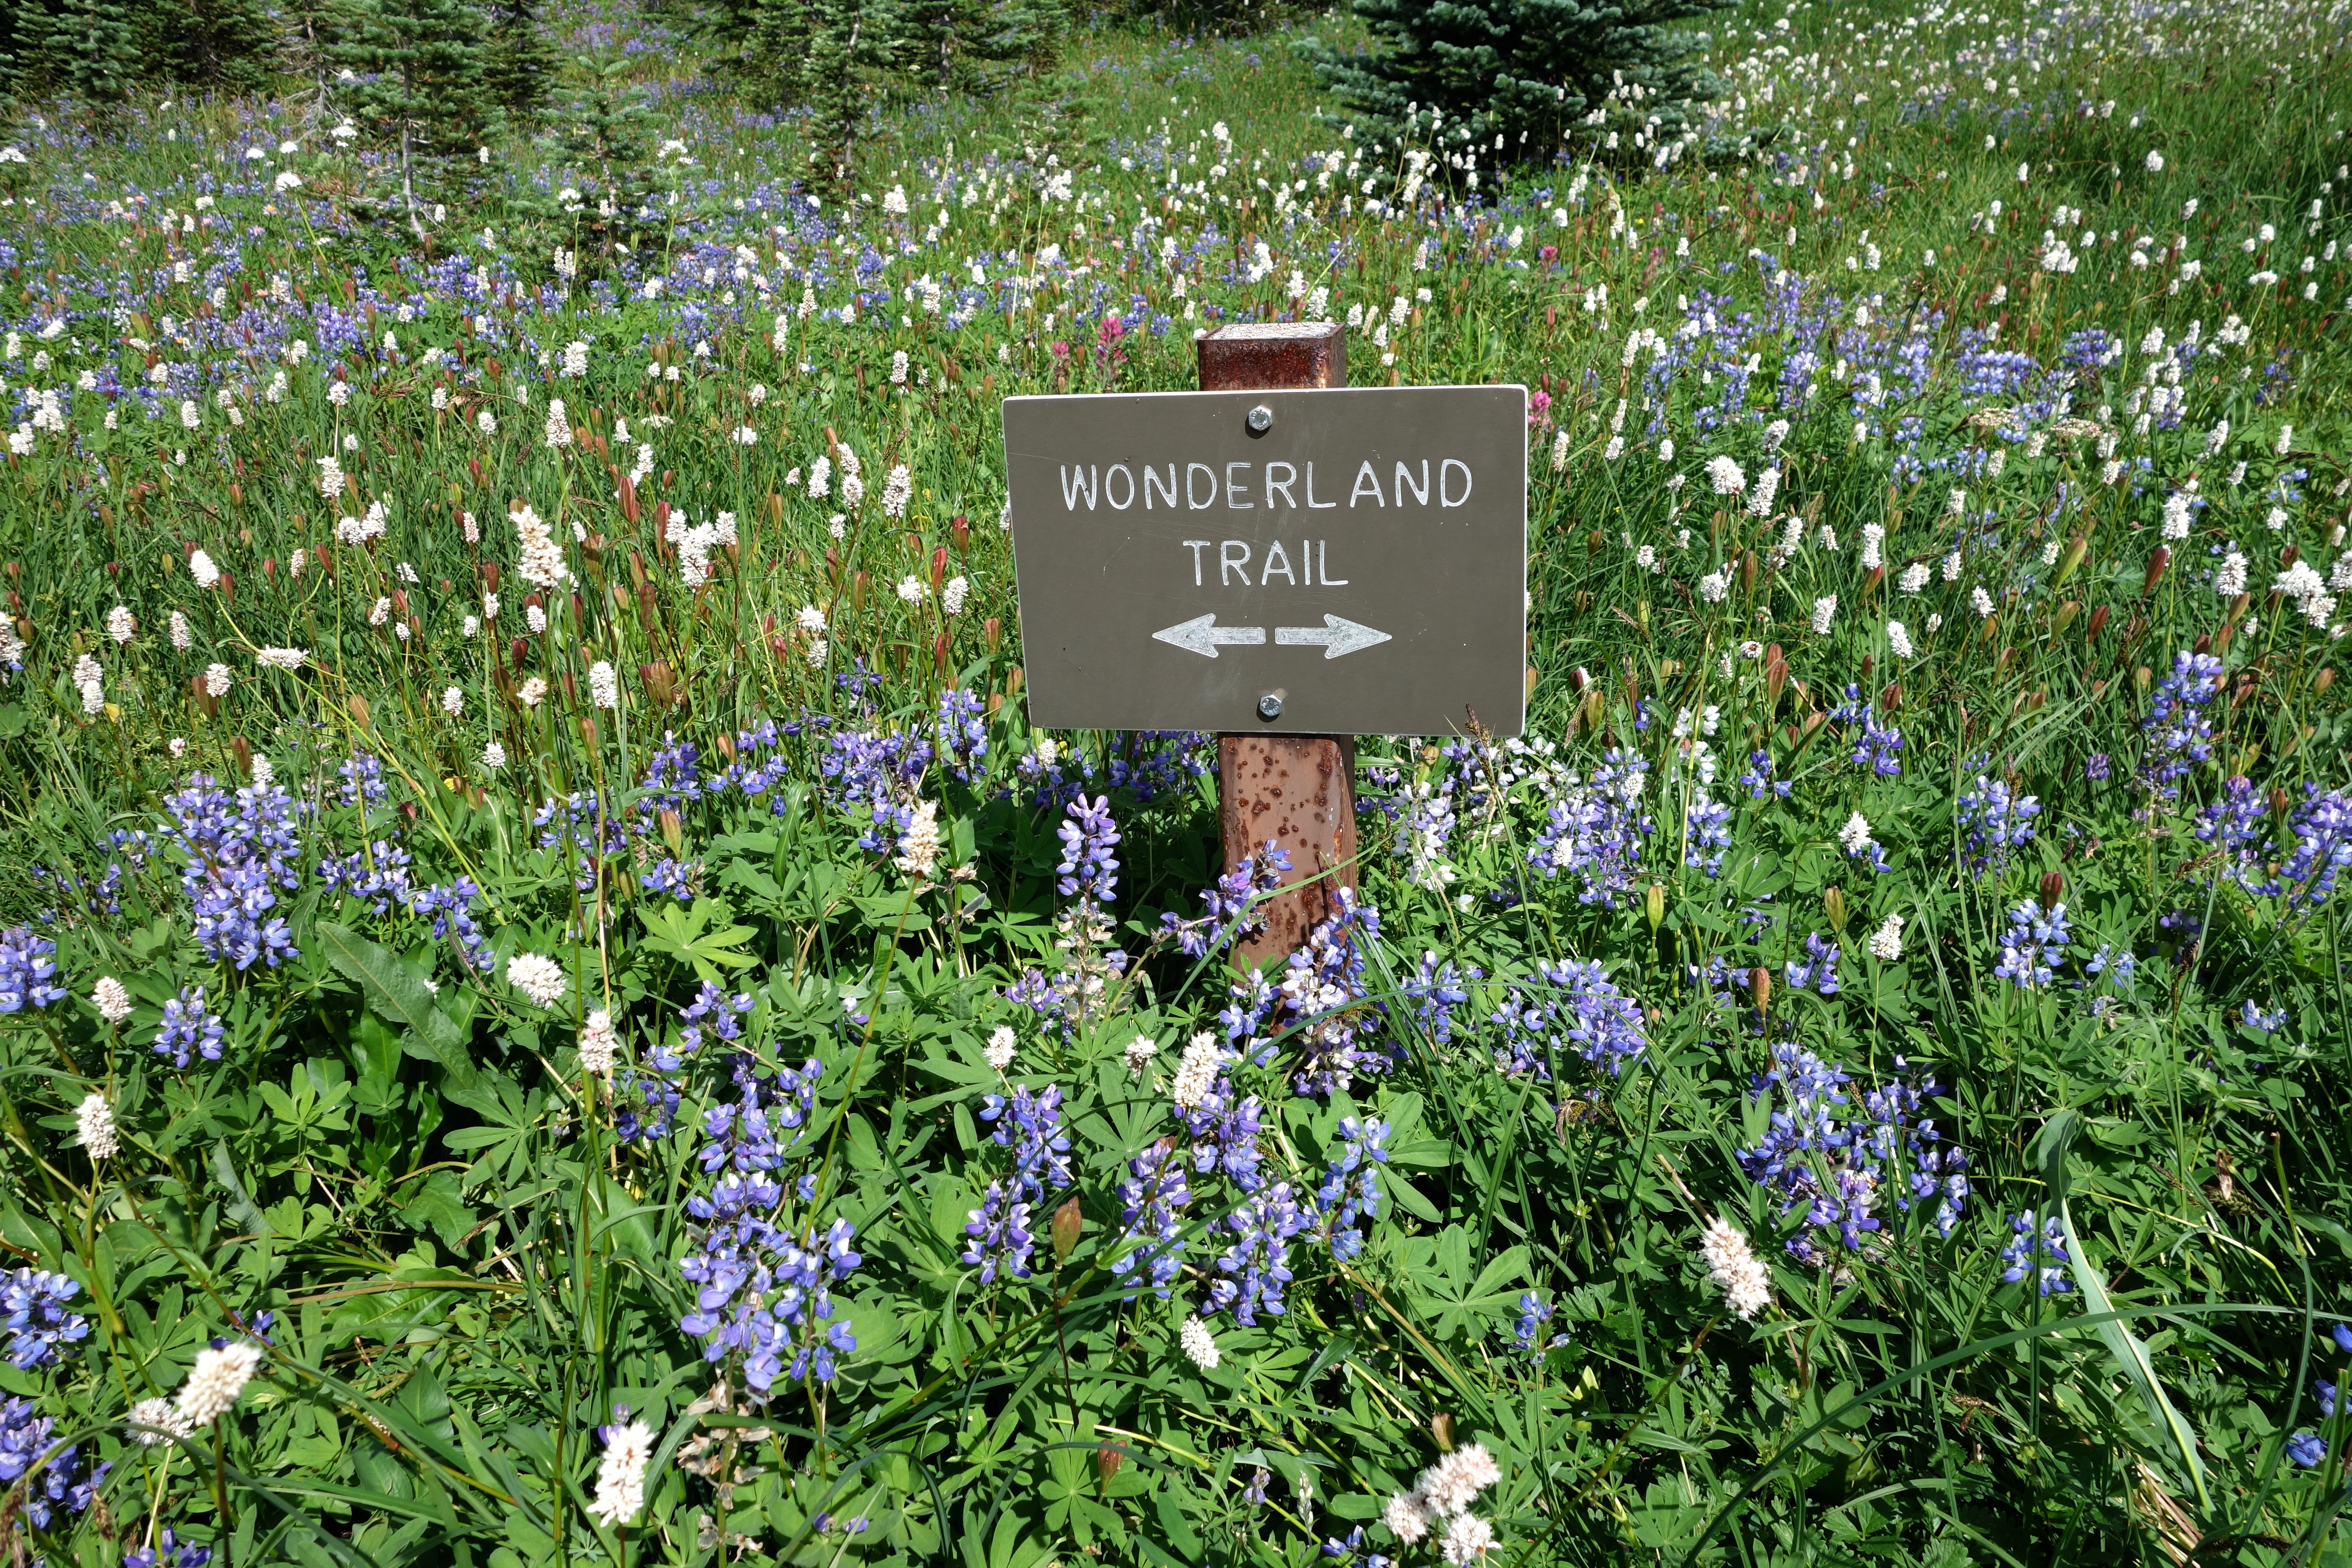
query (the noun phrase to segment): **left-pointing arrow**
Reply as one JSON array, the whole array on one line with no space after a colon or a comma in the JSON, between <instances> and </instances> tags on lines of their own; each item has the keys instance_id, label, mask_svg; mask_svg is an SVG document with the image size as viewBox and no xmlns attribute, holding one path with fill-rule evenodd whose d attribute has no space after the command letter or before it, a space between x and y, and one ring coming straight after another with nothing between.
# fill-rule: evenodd
<instances>
[{"instance_id":1,"label":"left-pointing arrow","mask_svg":"<svg viewBox=\"0 0 2352 1568\"><path fill-rule=\"evenodd\" d=\"M1151 633L1153 638L1212 658L1218 658L1217 645L1263 645L1267 641L1265 628L1262 626L1219 626L1215 625L1215 614L1212 612Z\"/></svg>"}]
</instances>

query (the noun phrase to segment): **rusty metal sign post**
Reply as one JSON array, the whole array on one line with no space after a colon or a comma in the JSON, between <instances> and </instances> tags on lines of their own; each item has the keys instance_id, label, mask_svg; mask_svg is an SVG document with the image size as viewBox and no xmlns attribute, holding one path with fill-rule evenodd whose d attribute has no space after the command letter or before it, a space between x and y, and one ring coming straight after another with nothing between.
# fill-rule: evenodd
<instances>
[{"instance_id":1,"label":"rusty metal sign post","mask_svg":"<svg viewBox=\"0 0 2352 1568\"><path fill-rule=\"evenodd\" d=\"M1519 733L1525 708L1526 392L1518 386L1347 389L1344 331L1336 325L1240 323L1199 338L1199 393L1008 398L1003 417L1030 715L1043 728L1218 731L1223 842L1228 869L1272 839L1288 854L1297 887L1271 902L1265 931L1237 956L1245 963L1294 952L1354 882L1353 737L1357 734Z\"/></svg>"}]
</instances>

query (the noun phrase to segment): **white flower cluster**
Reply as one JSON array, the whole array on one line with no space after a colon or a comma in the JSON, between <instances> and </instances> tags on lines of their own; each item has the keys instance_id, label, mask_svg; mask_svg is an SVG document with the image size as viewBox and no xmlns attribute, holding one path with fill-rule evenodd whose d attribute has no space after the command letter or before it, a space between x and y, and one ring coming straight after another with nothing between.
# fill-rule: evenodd
<instances>
[{"instance_id":1,"label":"white flower cluster","mask_svg":"<svg viewBox=\"0 0 2352 1568\"><path fill-rule=\"evenodd\" d=\"M189 1431L201 1430L235 1405L244 1388L258 1370L262 1352L250 1342L236 1341L216 1348L208 1348L199 1353L187 1379L176 1395L174 1412L180 1425Z\"/></svg>"},{"instance_id":2,"label":"white flower cluster","mask_svg":"<svg viewBox=\"0 0 2352 1568\"><path fill-rule=\"evenodd\" d=\"M521 547L517 570L526 580L541 589L552 589L571 576L560 545L554 541L549 524L527 503L511 514Z\"/></svg>"},{"instance_id":3,"label":"white flower cluster","mask_svg":"<svg viewBox=\"0 0 2352 1568\"><path fill-rule=\"evenodd\" d=\"M1770 1301L1771 1290L1769 1270L1754 1255L1745 1235L1718 1217L1710 1221L1701 1238L1701 1252L1708 1267L1710 1279L1723 1290L1731 1310L1743 1321L1750 1320Z\"/></svg>"},{"instance_id":4,"label":"white flower cluster","mask_svg":"<svg viewBox=\"0 0 2352 1568\"><path fill-rule=\"evenodd\" d=\"M1192 1036L1181 1057L1171 1092L1173 1102L1178 1106L1189 1108L1198 1104L1214 1087L1222 1063L1222 1050L1213 1033L1203 1030Z\"/></svg>"},{"instance_id":5,"label":"white flower cluster","mask_svg":"<svg viewBox=\"0 0 2352 1568\"><path fill-rule=\"evenodd\" d=\"M595 1496L587 1511L600 1522L613 1528L632 1521L643 1507L646 1476L654 1446L653 1433L645 1422L634 1422L610 1430L598 1473Z\"/></svg>"},{"instance_id":6,"label":"white flower cluster","mask_svg":"<svg viewBox=\"0 0 2352 1568\"><path fill-rule=\"evenodd\" d=\"M1402 1544L1415 1544L1441 1527L1440 1552L1444 1562L1456 1567L1485 1561L1497 1545L1491 1525L1466 1511L1479 1494L1500 1479L1500 1468L1484 1445L1473 1443L1452 1452L1423 1471L1412 1490L1393 1496L1382 1514L1383 1521Z\"/></svg>"},{"instance_id":7,"label":"white flower cluster","mask_svg":"<svg viewBox=\"0 0 2352 1568\"><path fill-rule=\"evenodd\" d=\"M568 983L563 967L551 958L530 952L518 952L508 961L507 980L540 1008L551 1008L562 999Z\"/></svg>"}]
</instances>

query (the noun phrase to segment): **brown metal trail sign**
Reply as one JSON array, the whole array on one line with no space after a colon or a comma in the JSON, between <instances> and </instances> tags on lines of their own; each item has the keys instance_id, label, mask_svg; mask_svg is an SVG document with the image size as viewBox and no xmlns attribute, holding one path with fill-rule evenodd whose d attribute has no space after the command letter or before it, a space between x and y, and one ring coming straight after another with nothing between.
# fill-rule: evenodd
<instances>
[{"instance_id":1,"label":"brown metal trail sign","mask_svg":"<svg viewBox=\"0 0 2352 1568\"><path fill-rule=\"evenodd\" d=\"M1477 386L1202 392L1008 398L1002 409L1030 716L1040 727L1353 734L1519 733L1525 709L1527 422L1524 387Z\"/></svg>"}]
</instances>

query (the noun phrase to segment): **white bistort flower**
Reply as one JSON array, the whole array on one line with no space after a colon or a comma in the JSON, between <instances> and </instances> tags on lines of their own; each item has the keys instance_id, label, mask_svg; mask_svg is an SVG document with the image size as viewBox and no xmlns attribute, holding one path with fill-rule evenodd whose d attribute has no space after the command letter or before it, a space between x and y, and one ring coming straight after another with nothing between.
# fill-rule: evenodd
<instances>
[{"instance_id":1,"label":"white bistort flower","mask_svg":"<svg viewBox=\"0 0 2352 1568\"><path fill-rule=\"evenodd\" d=\"M1139 1034L1130 1041L1122 1053L1122 1059L1131 1077L1139 1077L1156 1058L1159 1048L1157 1041L1149 1034Z\"/></svg>"},{"instance_id":2,"label":"white bistort flower","mask_svg":"<svg viewBox=\"0 0 2352 1568\"><path fill-rule=\"evenodd\" d=\"M92 1091L79 1104L76 1113L77 1131L87 1153L93 1161L110 1157L119 1152L119 1137L110 1104L102 1093Z\"/></svg>"},{"instance_id":3,"label":"white bistort flower","mask_svg":"<svg viewBox=\"0 0 2352 1568\"><path fill-rule=\"evenodd\" d=\"M597 708L610 710L617 709L619 705L619 689L616 671L609 661L600 660L593 664L589 672L589 684L592 701Z\"/></svg>"},{"instance_id":4,"label":"white bistort flower","mask_svg":"<svg viewBox=\"0 0 2352 1568\"><path fill-rule=\"evenodd\" d=\"M1453 1517L1469 1507L1478 1494L1501 1479L1499 1467L1483 1444L1471 1443L1446 1455L1421 1475L1415 1489L1433 1514Z\"/></svg>"},{"instance_id":5,"label":"white bistort flower","mask_svg":"<svg viewBox=\"0 0 2352 1568\"><path fill-rule=\"evenodd\" d=\"M507 980L540 1008L551 1008L562 998L567 984L564 969L554 959L528 952L514 954L508 962Z\"/></svg>"},{"instance_id":6,"label":"white bistort flower","mask_svg":"<svg viewBox=\"0 0 2352 1568\"><path fill-rule=\"evenodd\" d=\"M125 986L113 975L102 976L94 984L91 999L93 1005L110 1026L119 1026L130 1016L133 1006L132 1000Z\"/></svg>"},{"instance_id":7,"label":"white bistort flower","mask_svg":"<svg viewBox=\"0 0 2352 1568\"><path fill-rule=\"evenodd\" d=\"M192 1435L192 1428L179 1415L168 1398L158 1396L138 1402L130 1413L132 1438L142 1446L150 1447L167 1442L184 1439Z\"/></svg>"},{"instance_id":8,"label":"white bistort flower","mask_svg":"<svg viewBox=\"0 0 2352 1568\"><path fill-rule=\"evenodd\" d=\"M1746 1236L1718 1217L1711 1220L1702 1237L1701 1248L1712 1281L1724 1290L1729 1309L1743 1321L1750 1320L1770 1301L1769 1272L1754 1255Z\"/></svg>"},{"instance_id":9,"label":"white bistort flower","mask_svg":"<svg viewBox=\"0 0 2352 1568\"><path fill-rule=\"evenodd\" d=\"M1222 1050L1213 1033L1202 1030L1190 1037L1181 1060L1171 1092L1173 1102L1180 1107L1189 1108L1197 1104L1214 1088L1222 1062Z\"/></svg>"},{"instance_id":10,"label":"white bistort flower","mask_svg":"<svg viewBox=\"0 0 2352 1568\"><path fill-rule=\"evenodd\" d=\"M1838 601L1836 595L1820 596L1814 602L1811 623L1812 631L1817 635L1825 635L1831 630Z\"/></svg>"},{"instance_id":11,"label":"white bistort flower","mask_svg":"<svg viewBox=\"0 0 2352 1568\"><path fill-rule=\"evenodd\" d=\"M1017 1037L1010 1026L999 1026L992 1033L983 1051L984 1059L992 1069L1002 1073L1013 1062L1017 1048Z\"/></svg>"},{"instance_id":12,"label":"white bistort flower","mask_svg":"<svg viewBox=\"0 0 2352 1568\"><path fill-rule=\"evenodd\" d=\"M1901 938L1904 922L1901 915L1890 913L1869 939L1868 949L1872 956L1885 962L1894 962L1900 959L1902 952Z\"/></svg>"},{"instance_id":13,"label":"white bistort flower","mask_svg":"<svg viewBox=\"0 0 2352 1568\"><path fill-rule=\"evenodd\" d=\"M1487 1562L1499 1544L1491 1525L1476 1516L1465 1513L1455 1517L1450 1521L1441 1544L1442 1560L1454 1568Z\"/></svg>"},{"instance_id":14,"label":"white bistort flower","mask_svg":"<svg viewBox=\"0 0 2352 1568\"><path fill-rule=\"evenodd\" d=\"M187 1379L175 1397L175 1413L191 1431L207 1426L232 1407L260 1365L261 1351L247 1342L236 1341L216 1348L207 1348L199 1353Z\"/></svg>"},{"instance_id":15,"label":"white bistort flower","mask_svg":"<svg viewBox=\"0 0 2352 1568\"><path fill-rule=\"evenodd\" d=\"M619 1046L617 1032L606 1009L598 1008L589 1014L583 1025L579 1046L580 1066L584 1072L609 1078L616 1062Z\"/></svg>"},{"instance_id":16,"label":"white bistort flower","mask_svg":"<svg viewBox=\"0 0 2352 1568\"><path fill-rule=\"evenodd\" d=\"M1188 1317L1180 1331L1180 1342L1184 1354L1202 1372L1214 1370L1220 1363L1220 1352L1210 1329L1199 1317Z\"/></svg>"},{"instance_id":17,"label":"white bistort flower","mask_svg":"<svg viewBox=\"0 0 2352 1568\"><path fill-rule=\"evenodd\" d=\"M646 1476L654 1446L653 1433L645 1422L634 1422L609 1430L597 1478L595 1496L587 1511L608 1528L631 1522L643 1507Z\"/></svg>"},{"instance_id":18,"label":"white bistort flower","mask_svg":"<svg viewBox=\"0 0 2352 1568\"><path fill-rule=\"evenodd\" d=\"M1889 649L1896 658L1905 658L1914 657L1916 650L1906 629L1901 621L1889 621L1886 626L1886 635Z\"/></svg>"},{"instance_id":19,"label":"white bistort flower","mask_svg":"<svg viewBox=\"0 0 2352 1568\"><path fill-rule=\"evenodd\" d=\"M911 823L901 839L900 853L893 859L896 867L919 880L930 877L941 851L942 845L937 803L926 800L917 806Z\"/></svg>"}]
</instances>

